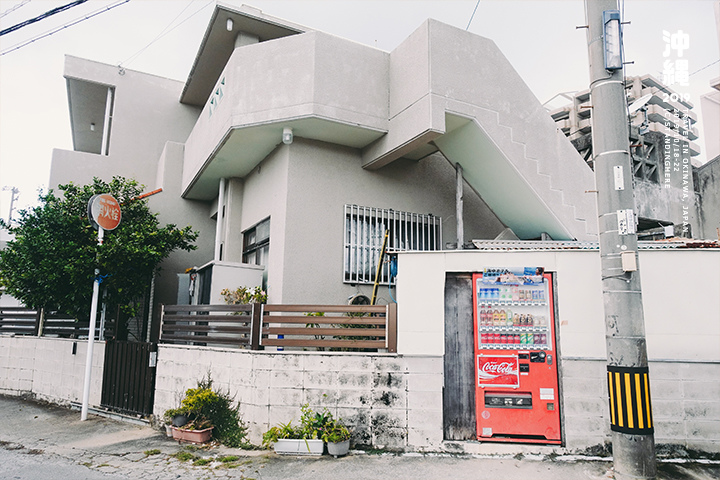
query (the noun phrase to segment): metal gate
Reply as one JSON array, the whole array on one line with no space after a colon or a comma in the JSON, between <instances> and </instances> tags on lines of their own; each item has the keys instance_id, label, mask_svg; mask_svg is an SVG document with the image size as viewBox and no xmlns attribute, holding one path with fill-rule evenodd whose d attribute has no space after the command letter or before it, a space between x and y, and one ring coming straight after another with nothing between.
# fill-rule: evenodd
<instances>
[{"instance_id":1,"label":"metal gate","mask_svg":"<svg viewBox=\"0 0 720 480\"><path fill-rule=\"evenodd\" d=\"M157 343L146 343L111 340L106 344L101 406L110 410L122 413L146 416L153 412L157 353Z\"/></svg>"}]
</instances>

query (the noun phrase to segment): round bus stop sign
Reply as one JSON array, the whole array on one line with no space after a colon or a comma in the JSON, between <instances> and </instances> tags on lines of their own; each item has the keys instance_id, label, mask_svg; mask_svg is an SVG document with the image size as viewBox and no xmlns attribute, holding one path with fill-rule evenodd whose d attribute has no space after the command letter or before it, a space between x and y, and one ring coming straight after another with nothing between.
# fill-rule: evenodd
<instances>
[{"instance_id":1,"label":"round bus stop sign","mask_svg":"<svg viewBox=\"0 0 720 480\"><path fill-rule=\"evenodd\" d=\"M121 210L118 202L111 194L100 194L92 197L89 202L88 211L91 223L109 231L115 229L119 224L121 220Z\"/></svg>"}]
</instances>

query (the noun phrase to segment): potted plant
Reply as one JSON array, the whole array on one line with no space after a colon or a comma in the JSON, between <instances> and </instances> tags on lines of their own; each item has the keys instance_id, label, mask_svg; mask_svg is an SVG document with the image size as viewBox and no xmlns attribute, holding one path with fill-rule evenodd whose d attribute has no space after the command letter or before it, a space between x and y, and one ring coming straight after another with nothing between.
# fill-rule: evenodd
<instances>
[{"instance_id":1,"label":"potted plant","mask_svg":"<svg viewBox=\"0 0 720 480\"><path fill-rule=\"evenodd\" d=\"M209 405L213 402L215 396L211 390L199 387L194 389L188 389L181 403L181 407L177 409L171 409L165 412L166 419L171 418L171 425L172 436L175 440L198 444L205 443L209 441L212 435L213 425L206 413L209 409Z\"/></svg>"},{"instance_id":2,"label":"potted plant","mask_svg":"<svg viewBox=\"0 0 720 480\"><path fill-rule=\"evenodd\" d=\"M165 430L168 437L172 437L172 426L181 427L188 422L187 418L180 408L172 408L174 409L169 409L164 412L163 417Z\"/></svg>"},{"instance_id":3,"label":"potted plant","mask_svg":"<svg viewBox=\"0 0 720 480\"><path fill-rule=\"evenodd\" d=\"M327 444L328 455L332 455L336 458L347 454L349 449L351 434L350 430L339 420L333 420L326 425L321 437Z\"/></svg>"},{"instance_id":4,"label":"potted plant","mask_svg":"<svg viewBox=\"0 0 720 480\"><path fill-rule=\"evenodd\" d=\"M293 426L290 422L272 427L263 434L263 446L268 447L272 446L277 454L304 455L323 455L324 443L321 436L326 426L332 419L332 415L326 410L320 413L316 413L306 404L301 407L302 413L299 426Z\"/></svg>"},{"instance_id":5,"label":"potted plant","mask_svg":"<svg viewBox=\"0 0 720 480\"><path fill-rule=\"evenodd\" d=\"M212 437L227 446L235 448L242 448L250 444L247 439L247 428L241 419L239 406L234 403L228 392L219 391L212 388L212 380L208 374L207 379L203 379L197 383L197 387L187 390L179 408L166 411L164 415L166 424L171 423L172 436L177 440L195 443L205 443Z\"/></svg>"}]
</instances>

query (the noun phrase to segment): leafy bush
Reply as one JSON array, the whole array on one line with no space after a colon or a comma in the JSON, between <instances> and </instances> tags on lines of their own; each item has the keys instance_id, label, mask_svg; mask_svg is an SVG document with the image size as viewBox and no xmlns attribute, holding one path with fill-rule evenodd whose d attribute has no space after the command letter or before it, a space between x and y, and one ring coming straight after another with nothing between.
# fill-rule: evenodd
<instances>
[{"instance_id":1,"label":"leafy bush","mask_svg":"<svg viewBox=\"0 0 720 480\"><path fill-rule=\"evenodd\" d=\"M247 427L242 420L239 405L235 404L229 392L213 389L211 376L208 374L207 378L200 379L196 388L191 388L187 390L179 408L166 411L164 416L166 421L177 415L186 415L190 421L184 428L193 429L202 429L210 427L214 427L212 434L213 438L226 446L234 448L242 448L250 445L247 436Z\"/></svg>"}]
</instances>

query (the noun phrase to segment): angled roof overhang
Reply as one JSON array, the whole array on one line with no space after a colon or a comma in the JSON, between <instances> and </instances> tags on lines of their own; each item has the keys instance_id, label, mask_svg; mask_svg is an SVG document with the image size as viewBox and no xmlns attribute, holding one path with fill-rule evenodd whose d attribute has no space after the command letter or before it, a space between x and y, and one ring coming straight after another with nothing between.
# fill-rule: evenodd
<instances>
[{"instance_id":1,"label":"angled roof overhang","mask_svg":"<svg viewBox=\"0 0 720 480\"><path fill-rule=\"evenodd\" d=\"M198 106L203 106L209 97L218 79L226 65L235 48L235 41L239 32L257 36L260 42L276 39L305 32L310 30L304 27L264 14L259 10L245 5L237 8L219 2L215 8L189 74L180 98L181 103ZM228 19L232 19L233 27L231 32L227 28Z\"/></svg>"}]
</instances>

